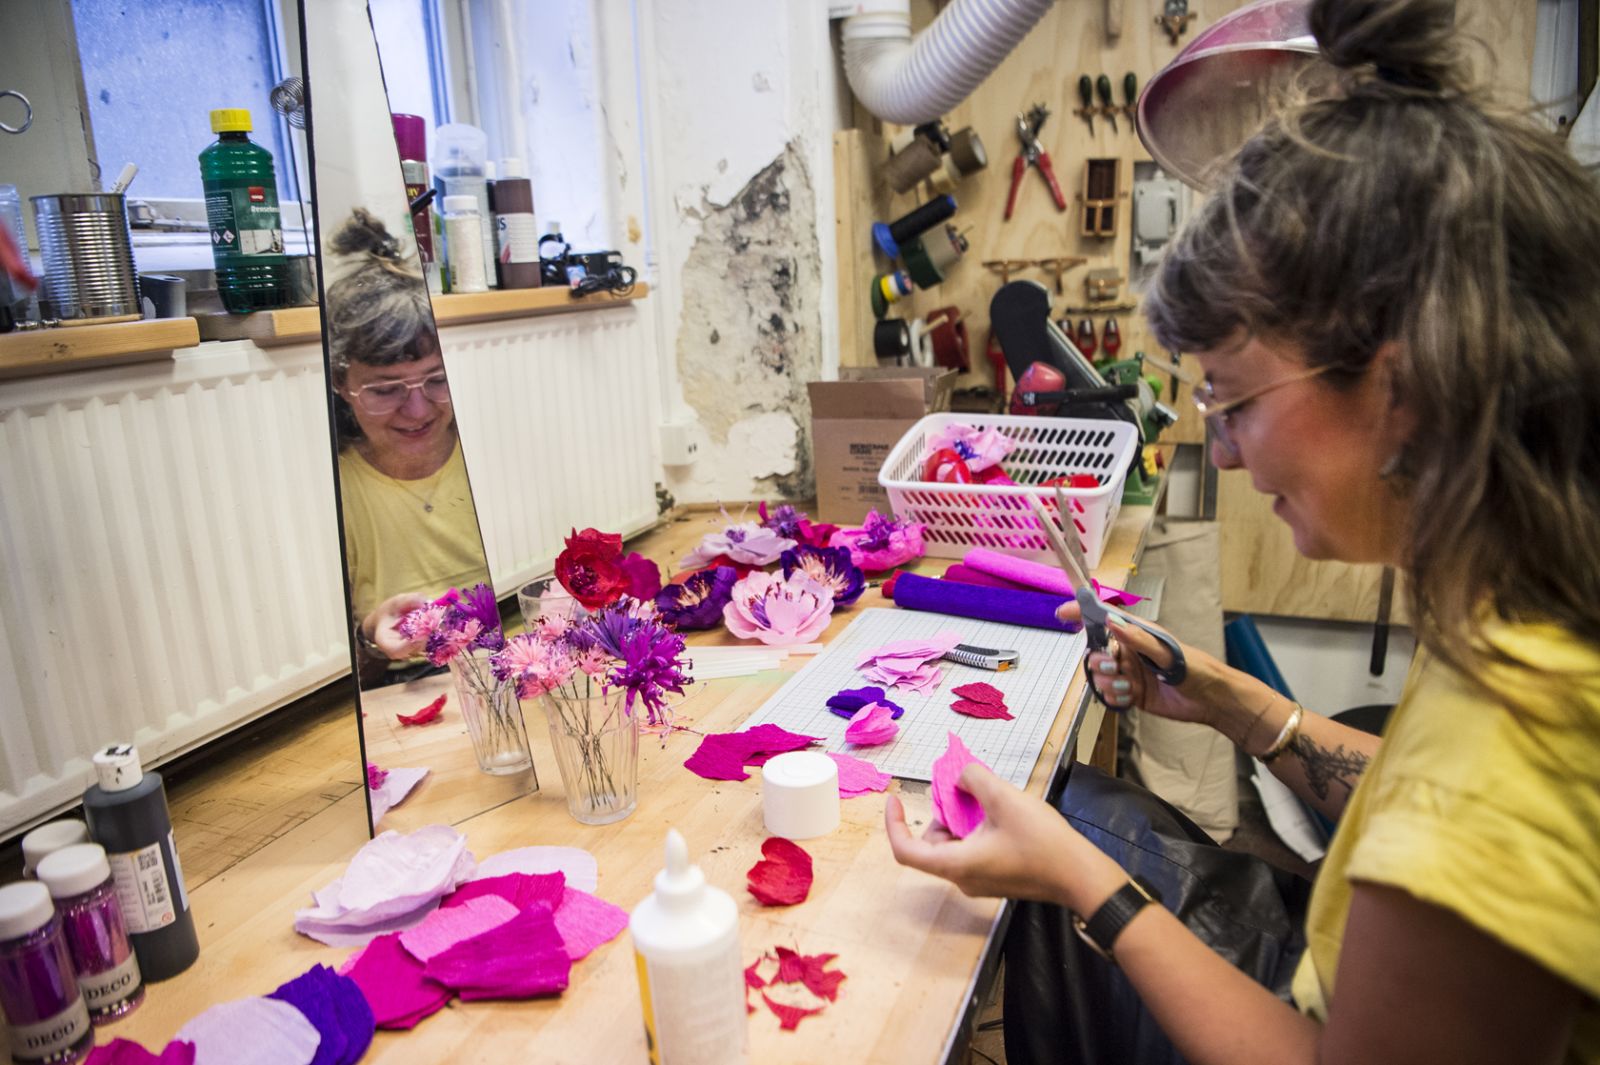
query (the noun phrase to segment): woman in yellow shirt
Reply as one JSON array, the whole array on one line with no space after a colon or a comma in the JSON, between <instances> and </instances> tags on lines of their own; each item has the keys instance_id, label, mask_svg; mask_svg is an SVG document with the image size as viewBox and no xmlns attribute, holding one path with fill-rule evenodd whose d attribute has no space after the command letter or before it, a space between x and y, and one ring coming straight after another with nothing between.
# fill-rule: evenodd
<instances>
[{"instance_id":1,"label":"woman in yellow shirt","mask_svg":"<svg viewBox=\"0 0 1600 1065\"><path fill-rule=\"evenodd\" d=\"M1108 703L1215 726L1339 824L1314 888L1289 1004L1209 948L1203 928L1147 903L1121 867L1064 816L974 765L961 781L984 805L987 821L962 841L937 827L914 839L891 798L886 826L897 857L974 893L1037 901L1017 908L1012 938L1043 912L1078 915L1172 1045L1139 1044L1130 1059L1203 1063L1600 1062L1600 192L1558 141L1527 118L1497 111L1468 82L1450 0L1315 0L1310 21L1324 58L1343 73L1337 90L1268 122L1223 168L1209 197L1164 260L1144 304L1163 345L1197 354L1206 378L1198 399L1213 432L1215 464L1248 472L1307 557L1393 565L1405 570L1419 657L1381 742L1294 706L1259 683L1190 648L1188 680L1168 687L1138 659L1139 652L1166 666L1159 646L1135 628L1114 624L1115 653L1090 658ZM1008 969L1008 1059L1077 1060L1066 1032L1058 1054L1010 1034L1034 1018L1011 1015L1011 982L1049 976Z\"/></svg>"}]
</instances>

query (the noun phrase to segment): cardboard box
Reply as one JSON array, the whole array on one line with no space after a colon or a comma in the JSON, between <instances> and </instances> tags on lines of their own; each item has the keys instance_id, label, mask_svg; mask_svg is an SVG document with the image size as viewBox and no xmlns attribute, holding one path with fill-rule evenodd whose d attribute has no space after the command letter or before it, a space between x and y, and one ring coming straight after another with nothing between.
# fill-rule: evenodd
<instances>
[{"instance_id":1,"label":"cardboard box","mask_svg":"<svg viewBox=\"0 0 1600 1065\"><path fill-rule=\"evenodd\" d=\"M878 474L890 451L910 427L928 413L948 410L957 372L946 368L899 367L895 368L843 368L840 382L812 382L808 386L812 411L812 441L817 490L817 520L844 525L859 525L871 508L889 514L888 494L878 485Z\"/></svg>"}]
</instances>

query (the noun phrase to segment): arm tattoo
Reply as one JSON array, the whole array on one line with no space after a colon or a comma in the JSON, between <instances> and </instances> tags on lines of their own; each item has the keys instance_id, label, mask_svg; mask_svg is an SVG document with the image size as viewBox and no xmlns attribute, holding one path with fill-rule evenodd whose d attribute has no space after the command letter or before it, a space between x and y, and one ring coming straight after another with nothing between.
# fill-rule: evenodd
<instances>
[{"instance_id":1,"label":"arm tattoo","mask_svg":"<svg viewBox=\"0 0 1600 1065\"><path fill-rule=\"evenodd\" d=\"M1302 734L1295 737L1290 744L1290 749L1300 761L1310 789L1321 801L1328 798L1331 785L1336 782L1346 789L1347 794L1352 791L1370 761L1369 755L1356 750L1350 750L1341 744L1331 751Z\"/></svg>"}]
</instances>

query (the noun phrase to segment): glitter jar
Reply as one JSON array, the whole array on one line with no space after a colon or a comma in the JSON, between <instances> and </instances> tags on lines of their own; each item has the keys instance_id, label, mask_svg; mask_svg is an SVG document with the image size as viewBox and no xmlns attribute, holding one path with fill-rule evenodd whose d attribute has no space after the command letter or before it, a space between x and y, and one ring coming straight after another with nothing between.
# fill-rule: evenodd
<instances>
[{"instance_id":1,"label":"glitter jar","mask_svg":"<svg viewBox=\"0 0 1600 1065\"><path fill-rule=\"evenodd\" d=\"M86 1057L94 1045L94 1031L78 986L65 939L48 890L41 882L33 881L0 886L0 1011L4 1014L11 1058L20 1065L75 1063Z\"/></svg>"},{"instance_id":2,"label":"glitter jar","mask_svg":"<svg viewBox=\"0 0 1600 1065\"><path fill-rule=\"evenodd\" d=\"M36 866L47 855L68 846L89 842L88 830L84 822L68 819L48 823L32 830L23 837L21 846L24 862L23 873L24 879L33 879Z\"/></svg>"},{"instance_id":3,"label":"glitter jar","mask_svg":"<svg viewBox=\"0 0 1600 1065\"><path fill-rule=\"evenodd\" d=\"M106 1024L131 1012L144 1000L144 988L137 959L131 946L105 850L97 844L81 844L64 848L43 858L36 869L37 878L51 892L80 988L94 1025Z\"/></svg>"}]
</instances>

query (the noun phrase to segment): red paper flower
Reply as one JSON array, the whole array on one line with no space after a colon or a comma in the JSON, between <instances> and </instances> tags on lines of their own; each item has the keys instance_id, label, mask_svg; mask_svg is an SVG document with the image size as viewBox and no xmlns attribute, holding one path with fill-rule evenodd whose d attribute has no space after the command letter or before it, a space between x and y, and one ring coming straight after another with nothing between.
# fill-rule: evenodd
<instances>
[{"instance_id":1,"label":"red paper flower","mask_svg":"<svg viewBox=\"0 0 1600 1065\"><path fill-rule=\"evenodd\" d=\"M747 874L749 891L764 905L793 905L804 901L808 895L813 879L812 860L809 854L792 841L779 837L770 837L762 845L763 858L752 867Z\"/></svg>"},{"instance_id":2,"label":"red paper flower","mask_svg":"<svg viewBox=\"0 0 1600 1065\"><path fill-rule=\"evenodd\" d=\"M579 533L575 531L565 540L566 548L556 559L555 574L560 584L586 609L596 610L612 603L628 590L630 582L628 574L621 563L622 541L619 534L604 533L591 528Z\"/></svg>"}]
</instances>

